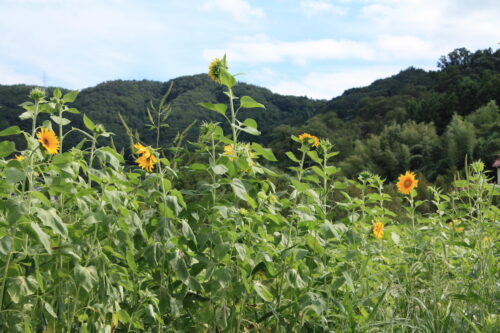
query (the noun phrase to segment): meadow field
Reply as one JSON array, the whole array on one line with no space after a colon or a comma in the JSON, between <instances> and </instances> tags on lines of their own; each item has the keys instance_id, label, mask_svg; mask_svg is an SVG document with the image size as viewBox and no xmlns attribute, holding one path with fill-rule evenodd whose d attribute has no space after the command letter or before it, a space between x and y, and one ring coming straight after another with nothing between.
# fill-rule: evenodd
<instances>
[{"instance_id":1,"label":"meadow field","mask_svg":"<svg viewBox=\"0 0 500 333\"><path fill-rule=\"evenodd\" d=\"M221 114L230 130L225 132L220 123L202 122L198 139L194 143L184 140L185 133L179 133L174 145L167 148L159 145L170 111L166 98L147 109L149 124L157 139L146 143L123 118L123 127L130 139L130 149L116 151L111 132L71 106L77 97L77 91L64 94L57 88L50 97L42 89L32 89L28 101L19 106L19 117L32 126L26 131L14 126L0 130L1 137L23 136L26 148L19 151L11 140L0 141L0 332L350 332L500 332L499 304L498 233L500 224L499 189L481 161L470 161L446 189L419 180L425 176L406 169L392 183L366 170L350 180L339 175L340 168L331 161L337 153L335 142L307 133L289 137L293 149L285 154L294 165L285 171L276 167L277 158L270 148L241 138L260 134L256 120L241 117L241 110L266 108L250 96L235 96L236 78L229 72L225 57L211 62L208 75L223 88L228 103L199 103L206 111ZM81 115L85 128L72 128L68 113ZM75 146L67 146L65 139L77 133L85 138Z\"/></svg>"}]
</instances>

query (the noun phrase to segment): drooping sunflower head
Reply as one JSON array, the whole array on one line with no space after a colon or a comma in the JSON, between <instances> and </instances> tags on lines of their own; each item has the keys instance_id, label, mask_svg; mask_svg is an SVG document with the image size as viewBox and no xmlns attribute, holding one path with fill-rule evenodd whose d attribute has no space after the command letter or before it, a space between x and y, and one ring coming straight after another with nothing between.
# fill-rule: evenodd
<instances>
[{"instance_id":1,"label":"drooping sunflower head","mask_svg":"<svg viewBox=\"0 0 500 333\"><path fill-rule=\"evenodd\" d=\"M158 160L155 155L150 152L149 153L145 153L138 157L135 161L141 168L151 173L154 167L154 166L158 161Z\"/></svg>"},{"instance_id":2,"label":"drooping sunflower head","mask_svg":"<svg viewBox=\"0 0 500 333\"><path fill-rule=\"evenodd\" d=\"M149 148L142 145L143 144L138 143L133 145L136 150L135 153L138 154L147 155L147 156L151 155L151 152Z\"/></svg>"},{"instance_id":3,"label":"drooping sunflower head","mask_svg":"<svg viewBox=\"0 0 500 333\"><path fill-rule=\"evenodd\" d=\"M216 58L210 63L208 74L211 79L215 82L220 84L221 82L220 78L222 70L227 70L227 67L225 62L225 58L222 59Z\"/></svg>"},{"instance_id":4,"label":"drooping sunflower head","mask_svg":"<svg viewBox=\"0 0 500 333\"><path fill-rule=\"evenodd\" d=\"M311 147L317 147L319 143L319 138L308 133L304 133L300 135L299 134L298 138L302 143Z\"/></svg>"},{"instance_id":5,"label":"drooping sunflower head","mask_svg":"<svg viewBox=\"0 0 500 333\"><path fill-rule=\"evenodd\" d=\"M383 230L384 226L381 221L375 219L372 229L373 234L376 239L382 239L384 235L384 231Z\"/></svg>"},{"instance_id":6,"label":"drooping sunflower head","mask_svg":"<svg viewBox=\"0 0 500 333\"><path fill-rule=\"evenodd\" d=\"M54 131L50 129L46 128L41 128L39 132L37 132L38 141L40 142L42 146L46 149L49 154L57 154L59 150L60 146L60 143Z\"/></svg>"},{"instance_id":7,"label":"drooping sunflower head","mask_svg":"<svg viewBox=\"0 0 500 333\"><path fill-rule=\"evenodd\" d=\"M413 189L417 187L419 181L415 179L415 174L412 172L407 171L404 175L399 176L397 185L398 189L401 193L406 195L411 193Z\"/></svg>"}]
</instances>

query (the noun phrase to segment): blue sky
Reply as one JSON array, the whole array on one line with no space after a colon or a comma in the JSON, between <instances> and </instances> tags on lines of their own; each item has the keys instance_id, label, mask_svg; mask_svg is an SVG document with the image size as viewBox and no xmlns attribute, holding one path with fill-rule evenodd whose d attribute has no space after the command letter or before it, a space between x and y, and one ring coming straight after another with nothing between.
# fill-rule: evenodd
<instances>
[{"instance_id":1,"label":"blue sky","mask_svg":"<svg viewBox=\"0 0 500 333\"><path fill-rule=\"evenodd\" d=\"M493 0L204 0L0 0L0 84L26 83L80 89L113 79L146 79L164 81L180 76L206 72L210 59L227 54L231 72L246 73L239 80L268 88L278 93L328 99L340 95L346 89L367 85L376 79L390 76L410 66L435 70L438 58L459 47L466 47L470 50L500 47L500 2Z\"/></svg>"}]
</instances>

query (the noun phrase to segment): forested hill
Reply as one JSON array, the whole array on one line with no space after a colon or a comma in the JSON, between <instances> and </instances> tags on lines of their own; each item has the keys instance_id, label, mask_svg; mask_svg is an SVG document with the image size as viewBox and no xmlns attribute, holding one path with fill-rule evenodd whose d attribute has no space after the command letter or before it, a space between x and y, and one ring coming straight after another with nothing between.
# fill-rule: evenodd
<instances>
[{"instance_id":1,"label":"forested hill","mask_svg":"<svg viewBox=\"0 0 500 333\"><path fill-rule=\"evenodd\" d=\"M114 141L118 148L126 146L129 142L123 126L118 117L118 112L122 115L131 128L139 132L143 141L152 143L156 134L146 128L148 121L146 109L151 101L155 107L167 91L171 82L161 82L144 80L140 81L129 81L117 80L102 83L96 86L82 90L79 94L77 99L72 105L85 114L96 123L102 123L108 131L115 133ZM179 77L173 80L173 86L167 100L172 107L172 112L167 121L169 127L162 130L161 137L163 145L170 146L177 133L183 131L193 120L197 120L198 125L205 121L217 121L224 123L222 116L198 106L199 102L222 103L228 99L223 93L222 87L215 83L205 74L196 75ZM302 124L325 105L326 101L315 100L304 97L286 96L273 93L267 89L244 83L239 83L234 89L236 96L248 95L266 106L266 110L256 109L242 110L241 118L250 117L256 120L263 135L253 138L264 143L270 141L270 135L274 127L281 124L296 126ZM0 86L0 101L1 127L20 123L18 116L23 110L17 106L27 99L27 95L33 87L24 85ZM82 119L81 115L71 116L72 126L82 126ZM195 140L198 132L198 126L194 126L189 132L188 139Z\"/></svg>"},{"instance_id":2,"label":"forested hill","mask_svg":"<svg viewBox=\"0 0 500 333\"><path fill-rule=\"evenodd\" d=\"M280 159L281 166L286 166L285 152L294 148L289 135L305 132L330 139L341 153L337 161L343 168L345 175L354 176L362 170L371 170L390 180L403 171L409 169L424 173L429 179L435 179L438 174L448 174L462 167L466 155L469 160L481 158L488 166L500 152L500 112L497 105L500 100L500 50L493 51L489 49L470 52L465 49L458 49L438 60L439 71L426 71L411 67L391 77L378 80L366 87L347 90L343 95L328 101L276 94L267 89L240 82L235 88L236 96L248 95L266 106L266 110L256 109L245 110L241 118L250 117L256 120L263 135L252 138L271 146ZM124 129L117 115L121 113L130 126L139 131L143 142L152 144L154 133L146 129L147 119L146 108L150 100L155 106L168 89L170 82L116 80L107 82L82 90L73 106L96 122L104 124L106 129L115 133L115 143L118 149L129 144ZM172 113L167 122L171 126L162 130L162 145L171 147L173 138L193 121L222 121L220 115L197 106L198 102L224 103L227 99L221 87L210 80L206 74L176 78L167 102L172 105ZM0 129L17 123L25 128L30 125L17 119L22 110L18 105L26 100L31 87L23 85L0 86ZM71 115L72 126L82 126L82 115ZM194 126L188 135L190 140L196 139L199 126Z\"/></svg>"},{"instance_id":3,"label":"forested hill","mask_svg":"<svg viewBox=\"0 0 500 333\"><path fill-rule=\"evenodd\" d=\"M332 140L340 152L338 161L345 175L353 177L363 170L370 170L388 179L392 179L405 170L417 170L433 181L439 175L451 175L456 170L462 168L465 160L482 159L488 168L500 153L500 113L498 105L500 101L500 50L482 50L472 53L464 49L458 49L440 58L438 64L439 70L427 72L421 69L409 68L392 77L373 82L370 86L348 90L341 96L328 101L307 123L299 127L280 125L273 130L273 139L270 145L278 155L291 149L290 134L308 132Z\"/></svg>"}]
</instances>

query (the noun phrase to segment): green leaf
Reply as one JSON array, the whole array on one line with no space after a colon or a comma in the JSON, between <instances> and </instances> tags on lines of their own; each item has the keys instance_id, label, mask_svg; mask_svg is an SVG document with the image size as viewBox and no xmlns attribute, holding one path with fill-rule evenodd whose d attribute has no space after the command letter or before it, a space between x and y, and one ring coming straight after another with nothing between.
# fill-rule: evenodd
<instances>
[{"instance_id":1,"label":"green leaf","mask_svg":"<svg viewBox=\"0 0 500 333\"><path fill-rule=\"evenodd\" d=\"M41 192L37 191L33 191L32 193L31 191L31 196L36 199L37 199L48 208L52 207L51 206L50 202L46 196Z\"/></svg>"},{"instance_id":2,"label":"green leaf","mask_svg":"<svg viewBox=\"0 0 500 333\"><path fill-rule=\"evenodd\" d=\"M261 132L254 128L245 126L246 127L236 126L238 129L249 134L257 136L258 134L259 136Z\"/></svg>"},{"instance_id":3,"label":"green leaf","mask_svg":"<svg viewBox=\"0 0 500 333\"><path fill-rule=\"evenodd\" d=\"M63 102L66 103L71 103L75 101L79 92L78 90L74 90L76 91L72 91L65 94L63 98Z\"/></svg>"},{"instance_id":4,"label":"green leaf","mask_svg":"<svg viewBox=\"0 0 500 333\"><path fill-rule=\"evenodd\" d=\"M247 193L247 192L244 185L241 180L237 178L233 178L232 183L231 181L231 186L235 194L238 198L242 200L246 200L245 196Z\"/></svg>"},{"instance_id":5,"label":"green leaf","mask_svg":"<svg viewBox=\"0 0 500 333\"><path fill-rule=\"evenodd\" d=\"M133 250L127 248L125 258L126 260L128 265L135 274L137 271L137 266L134 255Z\"/></svg>"},{"instance_id":6,"label":"green leaf","mask_svg":"<svg viewBox=\"0 0 500 333\"><path fill-rule=\"evenodd\" d=\"M0 137L12 135L16 135L22 133L22 132L18 126L10 126L12 127L8 127L8 128L1 131L0 132Z\"/></svg>"},{"instance_id":7,"label":"green leaf","mask_svg":"<svg viewBox=\"0 0 500 333\"><path fill-rule=\"evenodd\" d=\"M314 162L318 164L322 164L322 162L317 153L317 151L313 150L312 151L308 151L307 154Z\"/></svg>"},{"instance_id":8,"label":"green leaf","mask_svg":"<svg viewBox=\"0 0 500 333\"><path fill-rule=\"evenodd\" d=\"M49 254L53 253L52 252L52 249L51 249L49 236L43 231L37 223L33 222L31 222L30 227L31 225L31 228L35 233L37 237L44 247Z\"/></svg>"},{"instance_id":9,"label":"green leaf","mask_svg":"<svg viewBox=\"0 0 500 333\"><path fill-rule=\"evenodd\" d=\"M194 243L198 243L197 242L196 238L189 224L185 220L181 220L182 227L181 229L182 233L185 238L194 242Z\"/></svg>"},{"instance_id":10,"label":"green leaf","mask_svg":"<svg viewBox=\"0 0 500 333\"><path fill-rule=\"evenodd\" d=\"M74 108L69 108L68 107L67 112L74 114L78 114L80 113L78 109Z\"/></svg>"},{"instance_id":11,"label":"green leaf","mask_svg":"<svg viewBox=\"0 0 500 333\"><path fill-rule=\"evenodd\" d=\"M317 166L316 165L312 166L312 170L319 176L325 179L326 179L330 178Z\"/></svg>"},{"instance_id":12,"label":"green leaf","mask_svg":"<svg viewBox=\"0 0 500 333\"><path fill-rule=\"evenodd\" d=\"M220 175L225 174L228 170L229 169L225 166L226 165L218 164L214 166L213 165L212 169L215 174Z\"/></svg>"},{"instance_id":13,"label":"green leaf","mask_svg":"<svg viewBox=\"0 0 500 333\"><path fill-rule=\"evenodd\" d=\"M43 225L51 228L53 232L62 236L65 238L69 234L66 226L58 215L56 210L53 208L47 209L35 208L35 211L38 217L43 224Z\"/></svg>"},{"instance_id":14,"label":"green leaf","mask_svg":"<svg viewBox=\"0 0 500 333\"><path fill-rule=\"evenodd\" d=\"M16 150L14 142L8 141L4 141L0 142L0 158L3 158L9 155Z\"/></svg>"},{"instance_id":15,"label":"green leaf","mask_svg":"<svg viewBox=\"0 0 500 333\"><path fill-rule=\"evenodd\" d=\"M83 120L84 124L90 131L94 131L95 129L95 125L93 121L84 114L83 115Z\"/></svg>"},{"instance_id":16,"label":"green leaf","mask_svg":"<svg viewBox=\"0 0 500 333\"><path fill-rule=\"evenodd\" d=\"M34 116L34 112L32 111L26 111L24 112L19 115L19 119L22 120L32 119Z\"/></svg>"},{"instance_id":17,"label":"green leaf","mask_svg":"<svg viewBox=\"0 0 500 333\"><path fill-rule=\"evenodd\" d=\"M175 217L179 215L182 210L182 207L179 205L178 198L177 196L169 195L165 198L167 205L167 207L171 209L175 216Z\"/></svg>"},{"instance_id":18,"label":"green leaf","mask_svg":"<svg viewBox=\"0 0 500 333\"><path fill-rule=\"evenodd\" d=\"M220 103L216 104L208 103L198 103L197 105L201 106L209 110L214 111L224 116L227 109L227 105L225 104Z\"/></svg>"},{"instance_id":19,"label":"green leaf","mask_svg":"<svg viewBox=\"0 0 500 333\"><path fill-rule=\"evenodd\" d=\"M288 158L294 162L299 163L300 163L300 162L294 154L293 152L287 152L285 153Z\"/></svg>"},{"instance_id":20,"label":"green leaf","mask_svg":"<svg viewBox=\"0 0 500 333\"><path fill-rule=\"evenodd\" d=\"M9 279L7 291L8 291L10 297L14 303L19 303L24 296L32 295L36 290L38 285L36 279L31 275L27 277L23 276L19 276L13 277Z\"/></svg>"},{"instance_id":21,"label":"green leaf","mask_svg":"<svg viewBox=\"0 0 500 333\"><path fill-rule=\"evenodd\" d=\"M5 236L1 238L0 239L0 254L6 256L9 254L12 248L12 238L9 236Z\"/></svg>"},{"instance_id":22,"label":"green leaf","mask_svg":"<svg viewBox=\"0 0 500 333\"><path fill-rule=\"evenodd\" d=\"M267 160L275 162L277 160L272 150L272 149L262 147L260 144L256 143L252 143L252 147L256 153L262 156Z\"/></svg>"},{"instance_id":23,"label":"green leaf","mask_svg":"<svg viewBox=\"0 0 500 333\"><path fill-rule=\"evenodd\" d=\"M229 88L232 88L236 83L236 79L227 71L223 69L221 69L220 77L221 83Z\"/></svg>"},{"instance_id":24,"label":"green leaf","mask_svg":"<svg viewBox=\"0 0 500 333\"><path fill-rule=\"evenodd\" d=\"M54 310L50 304L46 302L42 302L44 303L44 307L48 314L49 313L53 318L57 319L57 316Z\"/></svg>"},{"instance_id":25,"label":"green leaf","mask_svg":"<svg viewBox=\"0 0 500 333\"><path fill-rule=\"evenodd\" d=\"M94 285L98 280L97 271L94 266L83 267L83 266L77 264L74 269L75 280L78 285L88 292L92 289Z\"/></svg>"},{"instance_id":26,"label":"green leaf","mask_svg":"<svg viewBox=\"0 0 500 333\"><path fill-rule=\"evenodd\" d=\"M9 167L6 172L5 178L6 176L6 182L10 184L13 184L24 180L26 176L25 173L18 169L17 168Z\"/></svg>"},{"instance_id":27,"label":"green leaf","mask_svg":"<svg viewBox=\"0 0 500 333\"><path fill-rule=\"evenodd\" d=\"M57 98L57 99L61 98L62 94L61 90L58 88L56 88L53 92L53 97Z\"/></svg>"},{"instance_id":28,"label":"green leaf","mask_svg":"<svg viewBox=\"0 0 500 333\"><path fill-rule=\"evenodd\" d=\"M254 280L254 289L256 292L264 301L269 302L273 301L273 296L266 286L264 286L261 282L256 280L255 282Z\"/></svg>"},{"instance_id":29,"label":"green leaf","mask_svg":"<svg viewBox=\"0 0 500 333\"><path fill-rule=\"evenodd\" d=\"M69 119L53 115L50 116L50 117L56 124L64 126L69 124L71 121Z\"/></svg>"},{"instance_id":30,"label":"green leaf","mask_svg":"<svg viewBox=\"0 0 500 333\"><path fill-rule=\"evenodd\" d=\"M257 129L258 125L257 127L257 123L254 119L250 118L247 118L243 123L243 125L256 129Z\"/></svg>"},{"instance_id":31,"label":"green leaf","mask_svg":"<svg viewBox=\"0 0 500 333\"><path fill-rule=\"evenodd\" d=\"M262 104L257 102L252 98L248 96L242 96L240 100L240 107L245 108L264 108L265 110L265 106Z\"/></svg>"},{"instance_id":32,"label":"green leaf","mask_svg":"<svg viewBox=\"0 0 500 333\"><path fill-rule=\"evenodd\" d=\"M179 278L183 283L187 283L189 278L189 273L181 251L177 250L175 256L173 260L171 260L171 264L172 268Z\"/></svg>"}]
</instances>

